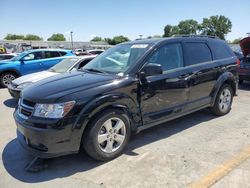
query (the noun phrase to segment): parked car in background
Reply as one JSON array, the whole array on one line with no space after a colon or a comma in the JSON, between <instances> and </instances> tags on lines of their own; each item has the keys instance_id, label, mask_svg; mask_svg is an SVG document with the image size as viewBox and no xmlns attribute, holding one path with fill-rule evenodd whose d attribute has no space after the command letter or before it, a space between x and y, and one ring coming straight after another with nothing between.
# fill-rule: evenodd
<instances>
[{"instance_id":1,"label":"parked car in background","mask_svg":"<svg viewBox=\"0 0 250 188\"><path fill-rule=\"evenodd\" d=\"M32 50L26 51L11 59L7 61L0 61L0 86L3 87L7 87L11 82L13 80L20 76L49 69L51 67L58 63L69 56L73 56L74 55L71 50L53 49L41 49L37 50Z\"/></svg>"},{"instance_id":2,"label":"parked car in background","mask_svg":"<svg viewBox=\"0 0 250 188\"><path fill-rule=\"evenodd\" d=\"M132 132L138 132L145 129L208 107L215 115L221 116L230 112L232 103L237 87L237 58L225 41L209 37L188 36L134 41L117 45L98 56L90 62L80 71L74 71L54 76L38 82L24 89L17 108L14 113L17 129L17 137L22 146L23 146L38 157L47 158L76 153L83 149L93 158L99 160L110 160L120 155L127 144Z\"/></svg>"},{"instance_id":3,"label":"parked car in background","mask_svg":"<svg viewBox=\"0 0 250 188\"><path fill-rule=\"evenodd\" d=\"M98 55L104 52L104 50L100 49L90 49L92 50L87 50L87 53L94 54Z\"/></svg>"},{"instance_id":4,"label":"parked car in background","mask_svg":"<svg viewBox=\"0 0 250 188\"><path fill-rule=\"evenodd\" d=\"M82 56L84 57L79 56L75 56L67 58L63 60L46 71L43 71L26 75L20 77L12 81L8 86L8 90L10 94L13 98L19 98L20 96L21 91L26 87L34 83L43 79L48 78L55 75L71 71L79 70L89 62L97 56L95 55L91 55L89 56Z\"/></svg>"},{"instance_id":5,"label":"parked car in background","mask_svg":"<svg viewBox=\"0 0 250 188\"><path fill-rule=\"evenodd\" d=\"M239 84L241 84L246 80L250 81L250 37L246 37L248 38L245 38L240 41L240 46L243 54L241 57L237 57L240 59L240 66L238 67L239 79Z\"/></svg>"},{"instance_id":6,"label":"parked car in background","mask_svg":"<svg viewBox=\"0 0 250 188\"><path fill-rule=\"evenodd\" d=\"M14 53L10 53L12 54L0 54L0 61L4 60L8 60L18 55Z\"/></svg>"},{"instance_id":7,"label":"parked car in background","mask_svg":"<svg viewBox=\"0 0 250 188\"><path fill-rule=\"evenodd\" d=\"M90 55L94 55L90 53L89 54L86 50L80 49L76 49L72 52L76 55L79 56Z\"/></svg>"}]
</instances>

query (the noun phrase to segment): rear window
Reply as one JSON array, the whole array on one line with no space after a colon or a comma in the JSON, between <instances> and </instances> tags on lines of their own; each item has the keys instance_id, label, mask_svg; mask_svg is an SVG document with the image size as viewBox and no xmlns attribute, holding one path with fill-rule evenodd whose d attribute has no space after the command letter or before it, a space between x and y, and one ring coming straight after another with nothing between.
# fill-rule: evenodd
<instances>
[{"instance_id":1,"label":"rear window","mask_svg":"<svg viewBox=\"0 0 250 188\"><path fill-rule=\"evenodd\" d=\"M184 43L185 52L186 62L186 66L193 65L206 62L212 61L212 56L209 48L206 43L198 42L187 42L189 43Z\"/></svg>"},{"instance_id":2,"label":"rear window","mask_svg":"<svg viewBox=\"0 0 250 188\"><path fill-rule=\"evenodd\" d=\"M232 51L229 46L225 43L221 41L213 40L209 42L209 44L211 48L211 50L213 54L213 59L215 60L222 59L234 56L233 52Z\"/></svg>"}]
</instances>

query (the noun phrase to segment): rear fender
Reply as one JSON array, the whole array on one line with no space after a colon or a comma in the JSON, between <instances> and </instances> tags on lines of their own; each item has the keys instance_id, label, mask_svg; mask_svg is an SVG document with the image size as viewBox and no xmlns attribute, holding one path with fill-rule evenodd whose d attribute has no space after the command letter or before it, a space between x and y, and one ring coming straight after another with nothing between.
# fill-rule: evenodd
<instances>
[{"instance_id":1,"label":"rear fender","mask_svg":"<svg viewBox=\"0 0 250 188\"><path fill-rule=\"evenodd\" d=\"M223 84L227 83L228 84L233 88L234 92L235 95L237 88L237 81L235 76L230 72L226 72L222 74L217 80L211 93L210 94L211 98L212 96L211 105L212 106L213 106L215 102L216 97L219 91L219 90Z\"/></svg>"}]
</instances>

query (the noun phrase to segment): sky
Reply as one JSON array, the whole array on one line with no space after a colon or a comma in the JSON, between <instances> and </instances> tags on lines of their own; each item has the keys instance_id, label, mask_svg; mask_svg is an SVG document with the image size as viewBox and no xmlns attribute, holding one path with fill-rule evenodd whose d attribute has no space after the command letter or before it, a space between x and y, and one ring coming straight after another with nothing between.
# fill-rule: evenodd
<instances>
[{"instance_id":1,"label":"sky","mask_svg":"<svg viewBox=\"0 0 250 188\"><path fill-rule=\"evenodd\" d=\"M249 21L250 13L249 9L250 5L250 0L240 0L236 1L230 0L204 0L202 1L196 0L119 0L68 0L0 0L0 39L3 39L8 33L13 34L35 34L41 36L45 40L54 33L63 33L68 41L70 37L69 31L73 31L73 41L90 41L94 36L111 37L118 35L124 35L128 37L132 40L137 39L140 34L144 37L163 34L164 26L168 24L177 25L181 20L190 19L197 20L200 24L203 18L207 18L214 15L223 15L229 18L232 22L232 32L226 36L226 40L232 40L236 38L245 37L247 32L250 32L250 26Z\"/></svg>"}]
</instances>

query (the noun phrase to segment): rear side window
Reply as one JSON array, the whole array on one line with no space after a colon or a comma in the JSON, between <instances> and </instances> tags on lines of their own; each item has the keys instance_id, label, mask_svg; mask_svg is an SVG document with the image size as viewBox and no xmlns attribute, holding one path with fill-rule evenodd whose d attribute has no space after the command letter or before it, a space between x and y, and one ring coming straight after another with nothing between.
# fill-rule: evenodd
<instances>
[{"instance_id":1,"label":"rear side window","mask_svg":"<svg viewBox=\"0 0 250 188\"><path fill-rule=\"evenodd\" d=\"M50 58L59 57L62 56L58 53L60 52L54 51L45 51L45 58Z\"/></svg>"},{"instance_id":2,"label":"rear side window","mask_svg":"<svg viewBox=\"0 0 250 188\"><path fill-rule=\"evenodd\" d=\"M232 51L228 45L227 47L227 44L221 41L220 41L212 40L214 41L210 41L209 44L211 48L211 52L212 50L214 60L222 59L234 56L233 52Z\"/></svg>"},{"instance_id":3,"label":"rear side window","mask_svg":"<svg viewBox=\"0 0 250 188\"><path fill-rule=\"evenodd\" d=\"M156 50L147 63L156 64L160 64L162 67L163 71L166 71L181 67L183 67L183 59L182 48L180 43L176 43L172 44L169 44L159 48L160 49Z\"/></svg>"},{"instance_id":4,"label":"rear side window","mask_svg":"<svg viewBox=\"0 0 250 188\"><path fill-rule=\"evenodd\" d=\"M66 52L60 51L59 52L61 56L63 56L67 54Z\"/></svg>"},{"instance_id":5,"label":"rear side window","mask_svg":"<svg viewBox=\"0 0 250 188\"><path fill-rule=\"evenodd\" d=\"M193 65L210 61L212 61L212 56L209 48L206 43L198 42L187 42L189 43L184 43L185 52L186 62L186 66Z\"/></svg>"}]
</instances>

